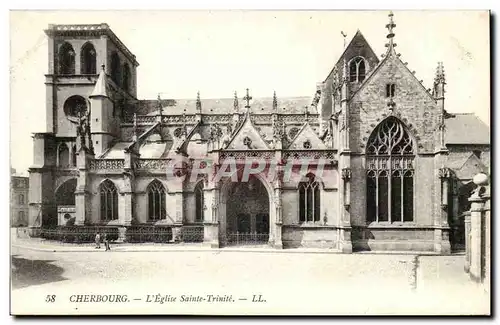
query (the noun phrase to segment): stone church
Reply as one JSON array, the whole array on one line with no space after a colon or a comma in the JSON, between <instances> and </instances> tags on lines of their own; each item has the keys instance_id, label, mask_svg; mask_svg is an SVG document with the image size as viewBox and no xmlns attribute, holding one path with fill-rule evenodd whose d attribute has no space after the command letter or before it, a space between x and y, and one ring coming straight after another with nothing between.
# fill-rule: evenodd
<instances>
[{"instance_id":1,"label":"stone church","mask_svg":"<svg viewBox=\"0 0 500 325\"><path fill-rule=\"evenodd\" d=\"M34 161L30 169L29 224L33 237L47 230L85 232L90 236L97 231L117 230L117 241L201 242L212 247L261 243L277 248L302 247L321 247L347 253L359 250L431 251L445 254L462 241L463 215L468 209L467 197L473 189L472 176L481 171L489 173L489 128L472 114L453 114L446 111L445 100L446 79L442 61L437 64L433 86L429 90L415 76L396 50L393 13L388 17L387 52L378 58L360 31L355 34L323 82L317 84L317 91L310 97L281 98L276 92L267 98L252 98L250 90L228 90L229 98L205 99L199 92L195 99L137 99L137 58L104 23L95 25L50 25L45 32L48 38L48 73L45 77L47 132L34 134ZM230 160L237 167L219 179L213 176ZM192 176L196 165L211 165L211 171ZM286 178L283 174L289 166L298 177ZM247 166L254 171L246 181L241 180ZM253 168L254 163L263 168Z\"/></svg>"}]
</instances>

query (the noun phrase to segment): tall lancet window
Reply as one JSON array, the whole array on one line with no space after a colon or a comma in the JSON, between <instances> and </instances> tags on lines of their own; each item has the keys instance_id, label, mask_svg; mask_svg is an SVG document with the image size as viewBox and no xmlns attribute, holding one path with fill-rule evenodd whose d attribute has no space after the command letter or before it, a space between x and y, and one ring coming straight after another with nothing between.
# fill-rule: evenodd
<instances>
[{"instance_id":1,"label":"tall lancet window","mask_svg":"<svg viewBox=\"0 0 500 325\"><path fill-rule=\"evenodd\" d=\"M195 195L196 209L196 216L195 221L198 222L202 222L203 220L204 203L203 190L204 186L203 181L200 181L196 186L194 191Z\"/></svg>"},{"instance_id":2,"label":"tall lancet window","mask_svg":"<svg viewBox=\"0 0 500 325\"><path fill-rule=\"evenodd\" d=\"M155 221L163 219L166 219L166 198L165 200L166 192L164 187L159 180L154 180L148 187L147 194L148 192L148 219L151 221Z\"/></svg>"},{"instance_id":3,"label":"tall lancet window","mask_svg":"<svg viewBox=\"0 0 500 325\"><path fill-rule=\"evenodd\" d=\"M121 78L122 80L121 74L122 76L121 70L120 59L119 55L115 52L114 51L111 55L111 79L120 87L122 82Z\"/></svg>"},{"instance_id":4,"label":"tall lancet window","mask_svg":"<svg viewBox=\"0 0 500 325\"><path fill-rule=\"evenodd\" d=\"M113 182L109 180L106 180L101 183L99 190L100 194L100 201L101 221L109 221L118 219L118 192Z\"/></svg>"},{"instance_id":5,"label":"tall lancet window","mask_svg":"<svg viewBox=\"0 0 500 325\"><path fill-rule=\"evenodd\" d=\"M309 174L305 177L309 180L299 183L299 222L316 222L320 221L320 194L319 183L315 180L315 176L313 174Z\"/></svg>"},{"instance_id":6,"label":"tall lancet window","mask_svg":"<svg viewBox=\"0 0 500 325\"><path fill-rule=\"evenodd\" d=\"M367 170L367 222L413 222L414 176L414 144L403 123L394 117L389 117L380 123L372 133L368 141L366 152Z\"/></svg>"},{"instance_id":7,"label":"tall lancet window","mask_svg":"<svg viewBox=\"0 0 500 325\"><path fill-rule=\"evenodd\" d=\"M60 47L58 53L58 73L62 75L68 75L75 74L75 52L71 44L65 41Z\"/></svg>"},{"instance_id":8,"label":"tall lancet window","mask_svg":"<svg viewBox=\"0 0 500 325\"><path fill-rule=\"evenodd\" d=\"M131 74L130 69L128 63L125 63L123 66L123 80L122 82L124 90L128 92L130 91Z\"/></svg>"},{"instance_id":9,"label":"tall lancet window","mask_svg":"<svg viewBox=\"0 0 500 325\"><path fill-rule=\"evenodd\" d=\"M366 75L366 71L365 60L361 57L357 57L352 60L351 61L349 65L349 73L350 77L349 78L350 82L361 82L365 79Z\"/></svg>"},{"instance_id":10,"label":"tall lancet window","mask_svg":"<svg viewBox=\"0 0 500 325\"><path fill-rule=\"evenodd\" d=\"M89 42L84 45L81 50L80 63L81 74L96 74L96 52L94 46Z\"/></svg>"}]
</instances>

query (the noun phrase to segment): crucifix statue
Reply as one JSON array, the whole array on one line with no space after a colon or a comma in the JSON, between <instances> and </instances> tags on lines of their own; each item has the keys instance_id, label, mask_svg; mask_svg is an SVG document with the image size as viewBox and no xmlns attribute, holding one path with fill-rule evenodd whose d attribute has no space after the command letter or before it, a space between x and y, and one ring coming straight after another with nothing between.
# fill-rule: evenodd
<instances>
[{"instance_id":1,"label":"crucifix statue","mask_svg":"<svg viewBox=\"0 0 500 325\"><path fill-rule=\"evenodd\" d=\"M246 96L242 99L246 101L246 106L245 106L247 109L250 108L250 100L252 100L252 98L249 94L249 90L247 87L246 92Z\"/></svg>"}]
</instances>

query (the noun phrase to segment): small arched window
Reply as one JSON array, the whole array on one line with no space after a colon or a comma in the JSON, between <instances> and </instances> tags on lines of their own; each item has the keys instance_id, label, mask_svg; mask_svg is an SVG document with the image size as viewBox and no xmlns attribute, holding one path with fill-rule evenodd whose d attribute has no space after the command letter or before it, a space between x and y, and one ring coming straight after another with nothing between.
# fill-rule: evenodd
<instances>
[{"instance_id":1,"label":"small arched window","mask_svg":"<svg viewBox=\"0 0 500 325\"><path fill-rule=\"evenodd\" d=\"M111 79L119 86L121 86L121 65L119 56L116 51L111 54Z\"/></svg>"},{"instance_id":2,"label":"small arched window","mask_svg":"<svg viewBox=\"0 0 500 325\"><path fill-rule=\"evenodd\" d=\"M366 71L365 60L361 57L355 57L350 63L349 69L350 79L349 77L350 82L361 82L365 79L366 75Z\"/></svg>"},{"instance_id":3,"label":"small arched window","mask_svg":"<svg viewBox=\"0 0 500 325\"><path fill-rule=\"evenodd\" d=\"M197 222L201 222L203 221L204 201L203 189L204 187L203 180L196 185L194 193L195 193L196 209L196 216L195 221Z\"/></svg>"},{"instance_id":4,"label":"small arched window","mask_svg":"<svg viewBox=\"0 0 500 325\"><path fill-rule=\"evenodd\" d=\"M320 221L320 194L319 183L315 180L315 176L313 174L309 174L305 177L309 180L299 183L299 222L316 222Z\"/></svg>"},{"instance_id":5,"label":"small arched window","mask_svg":"<svg viewBox=\"0 0 500 325\"><path fill-rule=\"evenodd\" d=\"M164 219L166 219L166 212L165 195L166 195L164 186L158 180L154 180L148 187L147 194L148 192L148 216L149 220L154 221Z\"/></svg>"},{"instance_id":6,"label":"small arched window","mask_svg":"<svg viewBox=\"0 0 500 325\"><path fill-rule=\"evenodd\" d=\"M69 159L70 159L69 155L69 151L67 145L63 143L62 142L59 146L58 151L58 166L64 168L69 167Z\"/></svg>"},{"instance_id":7,"label":"small arched window","mask_svg":"<svg viewBox=\"0 0 500 325\"><path fill-rule=\"evenodd\" d=\"M62 75L68 75L75 74L75 52L71 44L65 41L60 47L58 53L58 73Z\"/></svg>"},{"instance_id":8,"label":"small arched window","mask_svg":"<svg viewBox=\"0 0 500 325\"><path fill-rule=\"evenodd\" d=\"M118 219L118 193L116 187L113 182L109 180L105 180L100 186L99 190L100 194L100 208L101 214L100 216L102 221L109 221Z\"/></svg>"},{"instance_id":9,"label":"small arched window","mask_svg":"<svg viewBox=\"0 0 500 325\"><path fill-rule=\"evenodd\" d=\"M24 225L25 223L25 215L24 211L19 211L18 214L18 224L20 224Z\"/></svg>"},{"instance_id":10,"label":"small arched window","mask_svg":"<svg viewBox=\"0 0 500 325\"><path fill-rule=\"evenodd\" d=\"M125 91L129 92L130 90L130 79L131 75L130 70L128 63L125 63L123 66L123 87Z\"/></svg>"},{"instance_id":11,"label":"small arched window","mask_svg":"<svg viewBox=\"0 0 500 325\"><path fill-rule=\"evenodd\" d=\"M25 199L24 194L19 194L18 199L18 204L20 205L24 205L25 203Z\"/></svg>"},{"instance_id":12,"label":"small arched window","mask_svg":"<svg viewBox=\"0 0 500 325\"><path fill-rule=\"evenodd\" d=\"M81 74L96 74L96 52L94 47L91 43L87 43L82 47L81 51L81 55L80 60L81 64L80 71L81 69Z\"/></svg>"}]
</instances>

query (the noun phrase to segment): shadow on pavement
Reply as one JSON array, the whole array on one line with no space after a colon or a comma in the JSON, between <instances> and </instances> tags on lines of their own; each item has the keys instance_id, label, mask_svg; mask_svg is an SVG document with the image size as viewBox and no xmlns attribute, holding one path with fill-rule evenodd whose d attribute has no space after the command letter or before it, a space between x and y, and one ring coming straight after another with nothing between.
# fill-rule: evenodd
<instances>
[{"instance_id":1,"label":"shadow on pavement","mask_svg":"<svg viewBox=\"0 0 500 325\"><path fill-rule=\"evenodd\" d=\"M17 255L12 255L11 273L12 289L18 289L28 287L33 285L37 285L67 280L65 277L61 276L64 270L64 269L51 263L55 260L34 260L17 257Z\"/></svg>"}]
</instances>

